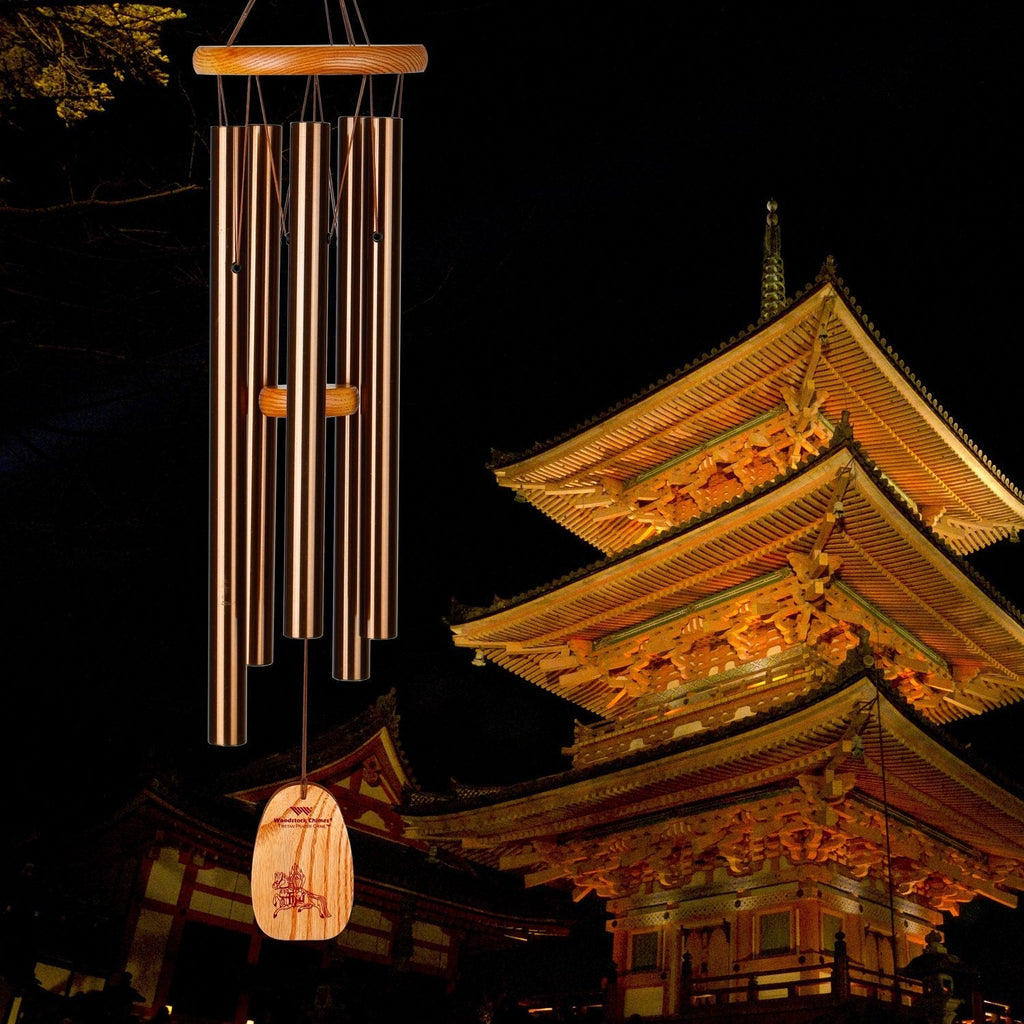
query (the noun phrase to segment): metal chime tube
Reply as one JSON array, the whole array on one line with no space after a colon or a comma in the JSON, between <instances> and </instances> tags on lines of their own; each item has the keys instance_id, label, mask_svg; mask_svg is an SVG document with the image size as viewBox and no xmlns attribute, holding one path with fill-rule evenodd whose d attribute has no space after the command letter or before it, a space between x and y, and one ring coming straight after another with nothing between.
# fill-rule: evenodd
<instances>
[{"instance_id":1,"label":"metal chime tube","mask_svg":"<svg viewBox=\"0 0 1024 1024\"><path fill-rule=\"evenodd\" d=\"M220 126L211 130L211 244L210 491L211 513L210 538L210 622L208 716L208 741L218 745L237 745L246 742L246 640L245 441L246 279L242 254L236 250L244 243L243 210L245 128Z\"/></svg>"},{"instance_id":2,"label":"metal chime tube","mask_svg":"<svg viewBox=\"0 0 1024 1024\"><path fill-rule=\"evenodd\" d=\"M325 420L327 297L330 125L318 122L300 122L291 124L289 161L290 193L288 227L289 249L288 368L286 421L285 555L284 633L293 638L314 638L321 635L323 627L323 575L326 424Z\"/></svg>"},{"instance_id":3,"label":"metal chime tube","mask_svg":"<svg viewBox=\"0 0 1024 1024\"><path fill-rule=\"evenodd\" d=\"M360 536L362 512L361 414L336 418L333 677L342 680L363 680L369 676L370 644L364 633L362 609L362 580L364 569ZM337 245L337 382L361 385L364 342L363 316L365 249L368 217L365 191L364 144L360 118L346 117L339 119Z\"/></svg>"},{"instance_id":4,"label":"metal chime tube","mask_svg":"<svg viewBox=\"0 0 1024 1024\"><path fill-rule=\"evenodd\" d=\"M281 126L259 125L249 128L247 172L247 277L248 371L247 408L247 485L248 551L247 555L248 665L267 665L273 662L276 492L276 422L262 413L259 407L260 389L277 384L281 218L279 191L281 176Z\"/></svg>"},{"instance_id":5,"label":"metal chime tube","mask_svg":"<svg viewBox=\"0 0 1024 1024\"><path fill-rule=\"evenodd\" d=\"M364 315L368 345L360 389L363 436L365 635L372 639L393 638L397 631L398 464L401 231L401 119L370 117L361 119L365 143L366 198L370 211L364 243L367 247Z\"/></svg>"}]
</instances>

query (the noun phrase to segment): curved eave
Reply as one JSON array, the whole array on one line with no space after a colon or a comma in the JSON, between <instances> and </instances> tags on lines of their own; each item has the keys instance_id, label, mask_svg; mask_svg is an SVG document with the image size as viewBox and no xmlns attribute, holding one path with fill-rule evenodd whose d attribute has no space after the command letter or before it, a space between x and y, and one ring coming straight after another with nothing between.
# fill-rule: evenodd
<instances>
[{"instance_id":1,"label":"curved eave","mask_svg":"<svg viewBox=\"0 0 1024 1024\"><path fill-rule=\"evenodd\" d=\"M491 465L500 484L515 489L551 518L606 553L625 549L650 534L648 525L627 518L603 519L557 488L564 482L604 476L622 482L651 471L671 459L755 418L782 402L782 387L800 385L814 340L823 324L828 338L813 377L819 393L828 393L822 409L835 422L849 408L856 435L876 464L920 506L947 509L947 515L972 522L973 535L964 550L979 548L1024 526L1024 495L992 464L877 333L839 280L828 279L813 287L771 321L711 351L670 378L556 440L521 455L499 458Z\"/></svg>"},{"instance_id":2,"label":"curved eave","mask_svg":"<svg viewBox=\"0 0 1024 1024\"><path fill-rule=\"evenodd\" d=\"M636 751L622 758L580 770L576 769L465 799L422 798L402 809L408 834L417 838L455 839L465 835L486 842L512 842L540 836L560 835L607 827L619 819L630 824L666 809L677 810L685 804L698 805L725 790L736 791L736 779L745 779L744 788L759 788L786 777L775 770L779 764L810 755L810 764L827 756L821 752L844 734L850 703L874 697L874 690L865 679L856 677L826 695L796 701L771 713L751 717L710 737L691 737L657 748Z\"/></svg>"},{"instance_id":3,"label":"curved eave","mask_svg":"<svg viewBox=\"0 0 1024 1024\"><path fill-rule=\"evenodd\" d=\"M310 781L328 784L345 768L350 767L366 756L365 749L378 746L386 761L391 783L398 792L416 788L417 784L400 739L396 692L392 689L351 719L338 723L311 739L307 753ZM220 777L221 790L229 796L243 802L263 801L279 786L300 776L302 767L302 748L296 744L254 761Z\"/></svg>"},{"instance_id":4,"label":"curved eave","mask_svg":"<svg viewBox=\"0 0 1024 1024\"><path fill-rule=\"evenodd\" d=\"M888 777L894 781L894 787L882 789L880 775L869 766L860 768L858 775L858 788L873 793L878 801L888 801L904 813L995 857L1024 861L1024 799L993 779L990 772L975 765L955 750L952 743L896 702L885 698L881 705L883 709L884 763ZM866 759L877 767L883 762L876 731L865 730Z\"/></svg>"},{"instance_id":5,"label":"curved eave","mask_svg":"<svg viewBox=\"0 0 1024 1024\"><path fill-rule=\"evenodd\" d=\"M571 641L595 642L789 566L788 554L810 551L829 512L834 482L843 466L855 466L854 479L846 498L845 532L833 532L826 549L843 560L837 577L952 664L1005 676L1005 688L980 693L978 710L987 710L1024 697L1024 630L1019 613L986 584L966 562L938 543L854 447L839 446L742 500L621 555L610 558L540 591L468 615L453 627L455 645L482 649L495 663L600 715L610 700L608 687L601 679L567 687L558 671L542 664Z\"/></svg>"},{"instance_id":6,"label":"curved eave","mask_svg":"<svg viewBox=\"0 0 1024 1024\"><path fill-rule=\"evenodd\" d=\"M831 764L856 775L854 792L877 804L881 799L877 720L862 731L866 749L862 760L834 760L856 709L872 702L880 692L863 671L830 692L745 721L742 726L700 741L693 738L583 771L570 771L460 805L446 806L443 799L404 809L407 833L422 840L464 842L477 849L495 849L541 837L557 839L640 828L645 823L685 817L706 807L743 801L766 791L797 786L797 777ZM951 742L883 693L883 732L889 809L911 821L994 857L1024 860L1024 801L955 751Z\"/></svg>"},{"instance_id":7,"label":"curved eave","mask_svg":"<svg viewBox=\"0 0 1024 1024\"><path fill-rule=\"evenodd\" d=\"M421 849L365 832L349 823L349 835L353 848L357 890L365 899L374 888L401 894L412 891L424 902L432 902L484 927L533 934L563 934L573 917L572 908L549 893L524 894L505 877L486 873L460 859L427 856ZM154 779L123 816L119 835L134 823L141 841L152 846L154 832L159 830L164 842L183 842L204 849L224 863L246 873L251 864L253 841L259 817L251 808L222 799L202 799L197 803ZM148 804L158 817L155 821L143 813Z\"/></svg>"},{"instance_id":8,"label":"curved eave","mask_svg":"<svg viewBox=\"0 0 1024 1024\"><path fill-rule=\"evenodd\" d=\"M978 540L967 548L971 551L1007 536L1008 531L1024 526L1024 494L991 462L892 349L877 335L848 295L840 289L835 315L852 340L847 357L840 351L825 350L816 378L819 389L833 392L823 405L827 414L835 419L848 409L855 437L872 459L904 492L913 496L919 507L946 507L949 514L973 517L978 523ZM833 371L831 381L824 367Z\"/></svg>"}]
</instances>

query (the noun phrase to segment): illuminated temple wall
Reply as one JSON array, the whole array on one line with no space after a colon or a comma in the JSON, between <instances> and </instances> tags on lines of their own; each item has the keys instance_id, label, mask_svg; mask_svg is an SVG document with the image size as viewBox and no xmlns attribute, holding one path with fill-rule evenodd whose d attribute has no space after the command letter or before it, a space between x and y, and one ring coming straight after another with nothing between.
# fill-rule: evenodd
<instances>
[{"instance_id":1,"label":"illuminated temple wall","mask_svg":"<svg viewBox=\"0 0 1024 1024\"><path fill-rule=\"evenodd\" d=\"M177 1013L209 1015L206 988L207 979L219 973L222 1005L220 1018L244 1023L252 1012L251 995L238 968L243 963L257 971L264 959L264 948L282 945L265 939L255 924L247 873L209 861L201 851L186 852L173 845L154 846L144 862L139 881L144 893L129 929L126 969L132 973L132 984L146 1001L137 1007L144 1015L170 1003ZM457 936L450 925L409 913L409 905L370 886L360 885L349 924L331 943L317 944L317 958L324 967L334 959L346 958L385 965L401 957L411 971L450 979L456 966ZM197 966L197 958L206 958L206 966Z\"/></svg>"},{"instance_id":2,"label":"illuminated temple wall","mask_svg":"<svg viewBox=\"0 0 1024 1024\"><path fill-rule=\"evenodd\" d=\"M890 915L886 892L865 885L859 893L847 882L838 887L825 871L798 871L785 862L765 867L761 877L728 882L723 879L716 894L699 896L681 891L608 901L614 958L619 970L618 982L621 1017L670 1015L679 1012L684 954L691 956L693 1005L720 999L715 993L730 989L729 1001L748 1001L747 987L756 982L760 999L783 998L788 992L782 983L799 982L799 995L829 994L836 933L843 932L853 970L853 994L875 995L875 984L890 985L893 973ZM921 908L899 899L896 916L899 963L904 964L923 950L926 935L941 919L941 914L922 915Z\"/></svg>"}]
</instances>

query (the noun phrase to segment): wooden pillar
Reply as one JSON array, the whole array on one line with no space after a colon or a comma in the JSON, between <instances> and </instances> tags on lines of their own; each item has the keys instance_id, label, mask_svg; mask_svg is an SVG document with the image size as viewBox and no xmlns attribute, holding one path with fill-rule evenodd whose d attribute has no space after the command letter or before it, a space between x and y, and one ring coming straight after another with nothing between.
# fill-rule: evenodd
<instances>
[{"instance_id":1,"label":"wooden pillar","mask_svg":"<svg viewBox=\"0 0 1024 1024\"><path fill-rule=\"evenodd\" d=\"M614 961L606 972L603 981L602 1004L602 1018L605 1024L612 1024L619 1020L619 1012L620 1002L618 982L618 968Z\"/></svg>"},{"instance_id":2,"label":"wooden pillar","mask_svg":"<svg viewBox=\"0 0 1024 1024\"><path fill-rule=\"evenodd\" d=\"M182 943L184 929L188 916L188 910L197 879L198 866L192 857L188 857L181 884L175 913L172 920L161 967L154 1006L159 1007L167 1004L169 997L179 951Z\"/></svg>"},{"instance_id":3,"label":"wooden pillar","mask_svg":"<svg viewBox=\"0 0 1024 1024\"><path fill-rule=\"evenodd\" d=\"M254 928L250 935L250 941L247 953L247 962L248 974L250 978L255 976L255 969L258 963L262 942L262 934L258 928ZM250 985L246 984L242 988L236 1009L235 1024L244 1024L249 1018L249 1009L251 997L251 990Z\"/></svg>"},{"instance_id":4,"label":"wooden pillar","mask_svg":"<svg viewBox=\"0 0 1024 1024\"><path fill-rule=\"evenodd\" d=\"M840 999L847 999L850 994L850 983L849 962L844 932L836 932L835 941L834 958L832 972L832 995Z\"/></svg>"},{"instance_id":5,"label":"wooden pillar","mask_svg":"<svg viewBox=\"0 0 1024 1024\"><path fill-rule=\"evenodd\" d=\"M692 957L689 952L684 952L682 959L680 974L679 997L679 1011L681 1012L692 1005L693 993L693 974Z\"/></svg>"},{"instance_id":6,"label":"wooden pillar","mask_svg":"<svg viewBox=\"0 0 1024 1024\"><path fill-rule=\"evenodd\" d=\"M661 930L662 940L661 945L664 951L664 957L662 965L662 976L665 982L663 996L664 1013L671 1015L678 1012L679 980L683 951L681 947L682 933L680 929L667 924Z\"/></svg>"}]
</instances>

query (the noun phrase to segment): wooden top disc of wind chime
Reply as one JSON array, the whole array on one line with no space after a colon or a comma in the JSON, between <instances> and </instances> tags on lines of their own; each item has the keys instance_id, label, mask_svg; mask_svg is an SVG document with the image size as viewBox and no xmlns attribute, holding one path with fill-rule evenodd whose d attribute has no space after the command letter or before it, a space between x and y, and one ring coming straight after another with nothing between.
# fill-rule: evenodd
<instances>
[{"instance_id":1,"label":"wooden top disc of wind chime","mask_svg":"<svg viewBox=\"0 0 1024 1024\"><path fill-rule=\"evenodd\" d=\"M424 46L417 44L378 45L333 45L274 46L254 45L200 46L193 53L193 67L197 74L234 76L245 75L366 75L419 73L427 67L427 53Z\"/></svg>"},{"instance_id":2,"label":"wooden top disc of wind chime","mask_svg":"<svg viewBox=\"0 0 1024 1024\"><path fill-rule=\"evenodd\" d=\"M251 876L252 904L258 926L269 937L282 940L328 940L339 934L348 922L353 906L353 863L347 829L335 799L327 790L314 784L307 784L305 796L301 782L279 788L271 797L262 815L255 842Z\"/></svg>"}]
</instances>

